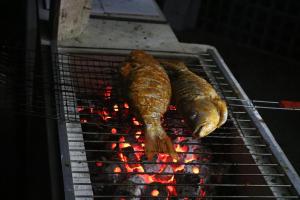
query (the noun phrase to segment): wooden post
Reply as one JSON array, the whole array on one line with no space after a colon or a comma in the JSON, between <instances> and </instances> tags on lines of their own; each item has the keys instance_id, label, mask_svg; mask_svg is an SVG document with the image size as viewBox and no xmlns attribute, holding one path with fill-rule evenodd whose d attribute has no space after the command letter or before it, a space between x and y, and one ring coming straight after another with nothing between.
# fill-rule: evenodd
<instances>
[{"instance_id":1,"label":"wooden post","mask_svg":"<svg viewBox=\"0 0 300 200\"><path fill-rule=\"evenodd\" d=\"M91 0L61 0L59 19L58 28L58 39L59 41L71 38L73 38L79 35L84 31L88 21L91 9Z\"/></svg>"}]
</instances>

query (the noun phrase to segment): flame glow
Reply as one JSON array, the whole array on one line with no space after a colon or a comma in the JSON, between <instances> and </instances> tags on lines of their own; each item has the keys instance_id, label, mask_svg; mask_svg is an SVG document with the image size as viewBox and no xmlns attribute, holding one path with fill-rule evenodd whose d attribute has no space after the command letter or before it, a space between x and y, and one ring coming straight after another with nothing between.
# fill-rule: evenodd
<instances>
[{"instance_id":1,"label":"flame glow","mask_svg":"<svg viewBox=\"0 0 300 200\"><path fill-rule=\"evenodd\" d=\"M139 130L143 124L143 121L139 122L136 117L132 117L128 103L124 102L125 103L111 103L106 107L97 107L95 104L90 107L86 106L79 106L76 108L77 112L96 115L98 120L102 123L112 122L113 126L106 126L106 133L110 131L109 137L112 137L115 142L105 145L117 154L117 159L122 162L121 164L112 169L114 173L131 173L140 177L143 179L144 183L149 184L153 183L172 184L164 186L168 193L168 199L175 196L178 196L176 188L173 184L176 184L176 173L185 173L186 168L184 163L190 163L194 161L198 161L201 157L196 153L191 153L194 152L193 146L186 143L187 137L182 136L184 128L172 128L173 133L176 137L174 140L174 148L178 155L178 160L173 159L170 155L162 153L158 153L152 161L148 164L144 160L146 159L145 154L145 143L143 135L143 131ZM106 100L110 100L112 95L112 86L101 83L104 87L104 94L102 91L101 96ZM123 119L124 115L126 118L126 122L130 128L124 128L120 126L116 126L113 122L117 122L113 120ZM196 165L189 169L189 173L198 174L201 172L202 167ZM151 191L151 196L158 197L161 191L155 189ZM202 187L199 191L199 197L206 197L206 192ZM85 117L80 119L81 124L90 122L90 118ZM108 166L102 162L98 161L94 164L98 167ZM176 111L176 105L171 105L167 108L172 111ZM127 134L130 137L117 135L118 132ZM200 185L205 183L204 177L200 179ZM165 123L168 120L161 120ZM183 123L184 123L184 120L179 120ZM124 197L120 197L120 199L125 199ZM151 173L153 169L155 173ZM201 158L203 160L208 158ZM107 103L110 101L104 101ZM185 197L184 199L189 199Z\"/></svg>"},{"instance_id":2,"label":"flame glow","mask_svg":"<svg viewBox=\"0 0 300 200\"><path fill-rule=\"evenodd\" d=\"M129 107L128 103L125 102L124 104L124 108L129 109Z\"/></svg>"},{"instance_id":3,"label":"flame glow","mask_svg":"<svg viewBox=\"0 0 300 200\"><path fill-rule=\"evenodd\" d=\"M116 103L113 107L114 111L117 111L115 112L119 111L118 105Z\"/></svg>"},{"instance_id":4,"label":"flame glow","mask_svg":"<svg viewBox=\"0 0 300 200\"><path fill-rule=\"evenodd\" d=\"M159 195L159 191L156 189L154 189L151 193L152 196L157 197Z\"/></svg>"},{"instance_id":5,"label":"flame glow","mask_svg":"<svg viewBox=\"0 0 300 200\"><path fill-rule=\"evenodd\" d=\"M114 170L115 173L120 173L122 171L120 167L115 167Z\"/></svg>"},{"instance_id":6,"label":"flame glow","mask_svg":"<svg viewBox=\"0 0 300 200\"><path fill-rule=\"evenodd\" d=\"M112 150L116 148L117 144L116 143L112 143L111 146L111 148Z\"/></svg>"},{"instance_id":7,"label":"flame glow","mask_svg":"<svg viewBox=\"0 0 300 200\"><path fill-rule=\"evenodd\" d=\"M199 174L200 172L200 171L199 167L194 166L192 169L193 173L195 174Z\"/></svg>"},{"instance_id":8,"label":"flame glow","mask_svg":"<svg viewBox=\"0 0 300 200\"><path fill-rule=\"evenodd\" d=\"M117 129L116 128L112 128L111 131L112 134L116 134L117 133Z\"/></svg>"}]
</instances>

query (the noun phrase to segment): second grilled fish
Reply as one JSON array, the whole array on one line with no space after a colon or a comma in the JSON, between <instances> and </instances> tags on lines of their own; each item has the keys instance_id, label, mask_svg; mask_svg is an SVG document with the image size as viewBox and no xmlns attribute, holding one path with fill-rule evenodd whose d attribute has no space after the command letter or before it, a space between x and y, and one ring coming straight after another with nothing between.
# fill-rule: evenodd
<instances>
[{"instance_id":1,"label":"second grilled fish","mask_svg":"<svg viewBox=\"0 0 300 200\"><path fill-rule=\"evenodd\" d=\"M160 119L166 111L170 101L171 95L171 87L169 78L165 71L158 61L154 59L151 55L147 54L143 51L139 50L133 50L121 69L121 73L125 80L128 89L127 91L131 105L134 109L138 117L142 120L145 125L145 149L147 157L151 160L154 155L158 153L168 153L175 159L177 159L177 155L175 151L172 143L161 125Z\"/></svg>"},{"instance_id":2,"label":"second grilled fish","mask_svg":"<svg viewBox=\"0 0 300 200\"><path fill-rule=\"evenodd\" d=\"M193 135L196 137L205 137L226 122L228 113L226 104L219 96L211 85L204 79L200 77L192 72L186 67L184 63L180 62L175 62L165 61L161 63L165 66L165 68L171 70L170 76L172 88L172 92L176 102L177 107L182 114L188 124L193 130Z\"/></svg>"}]
</instances>

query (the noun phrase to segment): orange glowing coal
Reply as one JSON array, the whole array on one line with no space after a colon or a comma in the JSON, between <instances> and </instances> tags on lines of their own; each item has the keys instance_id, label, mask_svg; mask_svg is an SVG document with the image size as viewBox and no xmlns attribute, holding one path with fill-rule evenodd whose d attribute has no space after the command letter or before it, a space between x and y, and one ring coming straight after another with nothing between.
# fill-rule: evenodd
<instances>
[{"instance_id":1,"label":"orange glowing coal","mask_svg":"<svg viewBox=\"0 0 300 200\"><path fill-rule=\"evenodd\" d=\"M167 189L169 193L169 195L173 196L177 196L176 188L173 186L169 185L168 184Z\"/></svg>"},{"instance_id":2,"label":"orange glowing coal","mask_svg":"<svg viewBox=\"0 0 300 200\"><path fill-rule=\"evenodd\" d=\"M128 103L124 103L124 108L129 109L129 107Z\"/></svg>"},{"instance_id":3,"label":"orange glowing coal","mask_svg":"<svg viewBox=\"0 0 300 200\"><path fill-rule=\"evenodd\" d=\"M175 147L176 152L187 152L188 150L188 146L184 145L184 146L179 145L181 144L176 144Z\"/></svg>"},{"instance_id":4,"label":"orange glowing coal","mask_svg":"<svg viewBox=\"0 0 300 200\"><path fill-rule=\"evenodd\" d=\"M202 189L200 189L200 197L205 197L206 195L206 191Z\"/></svg>"},{"instance_id":5,"label":"orange glowing coal","mask_svg":"<svg viewBox=\"0 0 300 200\"><path fill-rule=\"evenodd\" d=\"M103 163L101 162L96 162L96 166L98 167L102 167L103 165Z\"/></svg>"},{"instance_id":6,"label":"orange glowing coal","mask_svg":"<svg viewBox=\"0 0 300 200\"><path fill-rule=\"evenodd\" d=\"M115 112L119 111L118 105L116 103L113 107L114 111L117 111Z\"/></svg>"},{"instance_id":7,"label":"orange glowing coal","mask_svg":"<svg viewBox=\"0 0 300 200\"><path fill-rule=\"evenodd\" d=\"M143 133L140 131L136 131L136 135L141 135Z\"/></svg>"},{"instance_id":8,"label":"orange glowing coal","mask_svg":"<svg viewBox=\"0 0 300 200\"><path fill-rule=\"evenodd\" d=\"M109 114L104 108L103 110L99 111L98 112L98 113L102 118L104 121L107 121L112 118Z\"/></svg>"},{"instance_id":9,"label":"orange glowing coal","mask_svg":"<svg viewBox=\"0 0 300 200\"><path fill-rule=\"evenodd\" d=\"M84 110L85 109L81 106L78 106L77 108L77 112L80 112Z\"/></svg>"},{"instance_id":10,"label":"orange glowing coal","mask_svg":"<svg viewBox=\"0 0 300 200\"><path fill-rule=\"evenodd\" d=\"M159 195L159 191L156 189L154 189L151 193L152 196L157 197Z\"/></svg>"},{"instance_id":11,"label":"orange glowing coal","mask_svg":"<svg viewBox=\"0 0 300 200\"><path fill-rule=\"evenodd\" d=\"M140 124L140 122L135 119L137 118L133 118L132 120L134 125L139 126Z\"/></svg>"},{"instance_id":12,"label":"orange glowing coal","mask_svg":"<svg viewBox=\"0 0 300 200\"><path fill-rule=\"evenodd\" d=\"M87 120L85 119L80 120L81 123L87 123Z\"/></svg>"},{"instance_id":13,"label":"orange glowing coal","mask_svg":"<svg viewBox=\"0 0 300 200\"><path fill-rule=\"evenodd\" d=\"M172 105L170 105L169 108L169 110L176 110L176 106Z\"/></svg>"},{"instance_id":14,"label":"orange glowing coal","mask_svg":"<svg viewBox=\"0 0 300 200\"><path fill-rule=\"evenodd\" d=\"M200 172L200 171L199 167L194 166L192 169L193 173L195 174L199 174Z\"/></svg>"},{"instance_id":15,"label":"orange glowing coal","mask_svg":"<svg viewBox=\"0 0 300 200\"><path fill-rule=\"evenodd\" d=\"M184 163L189 163L193 161L197 160L197 155L195 154L187 154L187 156L185 160L184 159Z\"/></svg>"},{"instance_id":16,"label":"orange glowing coal","mask_svg":"<svg viewBox=\"0 0 300 200\"><path fill-rule=\"evenodd\" d=\"M125 143L125 139L122 135L122 138L121 136L119 140L120 144L119 142L119 148L121 149L126 148L132 146L128 143Z\"/></svg>"},{"instance_id":17,"label":"orange glowing coal","mask_svg":"<svg viewBox=\"0 0 300 200\"><path fill-rule=\"evenodd\" d=\"M112 128L111 131L112 134L116 134L117 133L117 129L116 128Z\"/></svg>"},{"instance_id":18,"label":"orange glowing coal","mask_svg":"<svg viewBox=\"0 0 300 200\"><path fill-rule=\"evenodd\" d=\"M137 131L135 135L135 138L138 139L141 137L139 136L143 133L141 131Z\"/></svg>"},{"instance_id":19,"label":"orange glowing coal","mask_svg":"<svg viewBox=\"0 0 300 200\"><path fill-rule=\"evenodd\" d=\"M144 138L140 137L143 131L139 130L136 130L134 136L136 139L136 143L128 143L125 138L127 137L121 136L119 139L119 150L118 154L119 160L123 162L124 169L123 170L127 173L142 173L137 175L142 178L146 184L150 184L156 182L164 184L172 184L176 184L175 174L184 171L185 167L184 163L188 163L198 159L198 155L193 153L189 153L189 146L183 143L187 138L180 136L176 138L176 143L174 147L178 153L186 153L184 157L178 160L173 160L171 156L167 154L162 153L158 153L156 161L160 167L159 166L158 174L149 174L145 173L144 166L140 162L143 156L145 155L144 150ZM168 192L168 196L177 196L177 192L175 187L171 185L167 185L166 188ZM128 156L127 152L125 153L125 147L132 147L134 151L134 158ZM200 174L200 168L195 165L192 169L193 174ZM159 191L155 189L151 193L152 196L155 197L159 196ZM120 167L115 167L114 172L118 173L122 170ZM134 116L131 120L132 120L133 124L137 123L140 124ZM159 174L165 172L174 173L173 175ZM132 161L131 159L136 159L136 161ZM173 162L172 165L168 163ZM114 132L112 129L112 133Z\"/></svg>"},{"instance_id":20,"label":"orange glowing coal","mask_svg":"<svg viewBox=\"0 0 300 200\"><path fill-rule=\"evenodd\" d=\"M106 86L104 94L104 96L106 99L110 99L112 91L112 87L110 86Z\"/></svg>"},{"instance_id":21,"label":"orange glowing coal","mask_svg":"<svg viewBox=\"0 0 300 200\"><path fill-rule=\"evenodd\" d=\"M112 143L111 146L111 148L112 150L116 148L117 144L116 143Z\"/></svg>"},{"instance_id":22,"label":"orange glowing coal","mask_svg":"<svg viewBox=\"0 0 300 200\"><path fill-rule=\"evenodd\" d=\"M114 170L115 173L120 173L122 171L120 167L115 167Z\"/></svg>"}]
</instances>

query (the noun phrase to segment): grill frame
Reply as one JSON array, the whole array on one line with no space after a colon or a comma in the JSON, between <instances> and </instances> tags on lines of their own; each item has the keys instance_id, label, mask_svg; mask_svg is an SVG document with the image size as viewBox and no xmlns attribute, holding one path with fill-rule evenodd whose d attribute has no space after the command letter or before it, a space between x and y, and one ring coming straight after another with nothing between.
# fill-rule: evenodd
<instances>
[{"instance_id":1,"label":"grill frame","mask_svg":"<svg viewBox=\"0 0 300 200\"><path fill-rule=\"evenodd\" d=\"M216 67L218 67L237 95L239 99L244 99L241 103L252 121L269 147L272 153L276 158L281 167L286 174L293 186L297 191L299 198L300 190L300 181L298 176L293 167L275 140L270 131L263 121L261 117L241 87L230 71L220 55L214 47L208 47L205 51L200 54L193 53L173 52L168 52L148 51L155 56L165 57L180 58L192 57L198 59L203 68L209 79L218 84L213 84L217 91L224 97L223 92L220 92L218 81L213 74L211 68L215 65L210 65L211 59L205 59L205 55L210 55L216 63ZM117 50L113 49L101 49L79 48L60 48L58 56L68 54L93 54L93 55L97 54L113 56L126 55L128 54L130 50L120 49ZM251 139L251 135L247 135L246 131L241 128L239 133L243 138L244 142L248 143L247 147L250 151L254 150L250 148L255 148L255 143ZM281 191L281 187L270 187L274 195L273 198L281 198L286 191ZM69 190L73 183L69 179L65 179L66 176L70 176L71 168L70 165L64 174L65 186L68 186ZM70 149L63 144L69 139L65 138L61 138L61 146L63 154L67 154ZM270 171L267 166L261 165L258 169L264 174L270 174ZM259 159L259 155L251 154L251 156L256 160L257 164L260 162L264 164L265 160ZM65 109L65 112L66 122L74 122L74 120L70 119ZM59 135L63 134L67 135L67 128L62 128ZM264 176L267 183L272 183L270 176ZM61 106L63 105L64 97L60 95L59 101ZM82 198L90 198L92 195L81 195ZM67 155L65 155L66 162L71 162ZM72 195L68 197L73 200L76 196ZM238 124L239 126L239 121L233 121ZM80 120L75 117L75 121ZM61 92L61 88L57 90ZM63 169L67 167L63 165ZM248 196L243 197L248 199ZM235 117L231 118L235 120ZM233 196L227 196L233 198Z\"/></svg>"}]
</instances>

